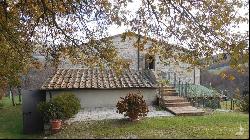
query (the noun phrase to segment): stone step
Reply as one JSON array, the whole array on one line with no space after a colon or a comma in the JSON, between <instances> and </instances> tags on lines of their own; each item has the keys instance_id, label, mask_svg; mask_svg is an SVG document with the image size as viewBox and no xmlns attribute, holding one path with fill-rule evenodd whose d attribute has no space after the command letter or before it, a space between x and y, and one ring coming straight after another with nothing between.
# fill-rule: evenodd
<instances>
[{"instance_id":1,"label":"stone step","mask_svg":"<svg viewBox=\"0 0 250 140\"><path fill-rule=\"evenodd\" d=\"M169 89L171 88L167 89L163 89L163 91L176 91L176 89L174 88Z\"/></svg>"},{"instance_id":2,"label":"stone step","mask_svg":"<svg viewBox=\"0 0 250 140\"><path fill-rule=\"evenodd\" d=\"M165 102L166 107L179 107L190 106L190 103L188 102L175 102L167 103Z\"/></svg>"},{"instance_id":3,"label":"stone step","mask_svg":"<svg viewBox=\"0 0 250 140\"><path fill-rule=\"evenodd\" d=\"M163 87L160 88L176 88L174 86L166 85L163 86Z\"/></svg>"},{"instance_id":4,"label":"stone step","mask_svg":"<svg viewBox=\"0 0 250 140\"><path fill-rule=\"evenodd\" d=\"M170 89L172 90L162 90L159 92L163 93L174 92L176 92L176 90L174 89Z\"/></svg>"},{"instance_id":5,"label":"stone step","mask_svg":"<svg viewBox=\"0 0 250 140\"><path fill-rule=\"evenodd\" d=\"M167 111L168 110L174 114L178 116L193 116L204 115L205 112L201 109L198 109L194 107L190 106L185 106L183 107L167 107Z\"/></svg>"},{"instance_id":6,"label":"stone step","mask_svg":"<svg viewBox=\"0 0 250 140\"><path fill-rule=\"evenodd\" d=\"M165 96L178 96L178 93L176 92L163 92L162 95Z\"/></svg>"},{"instance_id":7,"label":"stone step","mask_svg":"<svg viewBox=\"0 0 250 140\"><path fill-rule=\"evenodd\" d=\"M167 103L180 102L187 102L187 99L183 98L184 97L174 96L164 96L162 97L164 102Z\"/></svg>"},{"instance_id":8,"label":"stone step","mask_svg":"<svg viewBox=\"0 0 250 140\"><path fill-rule=\"evenodd\" d=\"M175 89L175 87L164 87L160 89L164 90L168 90Z\"/></svg>"}]
</instances>

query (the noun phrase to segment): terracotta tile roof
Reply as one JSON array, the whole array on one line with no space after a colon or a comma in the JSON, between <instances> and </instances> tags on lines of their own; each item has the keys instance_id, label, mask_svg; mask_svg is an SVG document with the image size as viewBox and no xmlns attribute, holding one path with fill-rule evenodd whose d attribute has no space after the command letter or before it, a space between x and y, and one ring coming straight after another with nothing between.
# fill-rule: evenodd
<instances>
[{"instance_id":1,"label":"terracotta tile roof","mask_svg":"<svg viewBox=\"0 0 250 140\"><path fill-rule=\"evenodd\" d=\"M41 88L43 90L64 89L87 89L85 88L92 89L104 89L125 88L156 88L156 84L155 83L147 72L138 71L132 70L127 70L123 72L120 76L116 75L114 71L112 70L105 70L101 71L101 70L96 68L94 69L58 69L56 73L52 77L47 79Z\"/></svg>"}]
</instances>

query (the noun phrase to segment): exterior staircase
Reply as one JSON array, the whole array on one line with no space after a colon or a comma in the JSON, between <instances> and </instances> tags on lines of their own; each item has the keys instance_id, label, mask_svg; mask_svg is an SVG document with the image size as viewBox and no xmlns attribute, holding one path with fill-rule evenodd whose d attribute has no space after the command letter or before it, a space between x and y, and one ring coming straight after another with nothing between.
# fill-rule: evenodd
<instances>
[{"instance_id":1,"label":"exterior staircase","mask_svg":"<svg viewBox=\"0 0 250 140\"><path fill-rule=\"evenodd\" d=\"M161 87L160 92L159 105L165 108L169 111L175 115L180 116L191 116L204 115L205 112L201 109L197 109L197 108L192 106L190 102L188 102L186 98L178 96L178 94L175 89L175 87L169 86L163 86L165 87Z\"/></svg>"}]
</instances>

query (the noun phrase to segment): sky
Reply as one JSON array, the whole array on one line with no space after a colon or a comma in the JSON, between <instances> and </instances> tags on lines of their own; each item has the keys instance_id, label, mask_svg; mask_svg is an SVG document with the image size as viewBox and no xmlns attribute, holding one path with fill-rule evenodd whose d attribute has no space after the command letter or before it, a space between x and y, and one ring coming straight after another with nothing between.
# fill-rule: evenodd
<instances>
[{"instance_id":1,"label":"sky","mask_svg":"<svg viewBox=\"0 0 250 140\"><path fill-rule=\"evenodd\" d=\"M125 26L111 25L108 29L108 34L109 36L113 36L119 34L120 34L128 30L129 28ZM133 2L128 4L126 8L126 10L130 11L131 14L136 15L132 13L134 13L139 9L141 2L141 0L133 0ZM243 23L241 24L240 24L238 29L235 29L231 28L232 32L241 32L249 31L249 23ZM244 9L243 8L238 11L241 14L248 13L247 17L249 17L249 6L248 4L248 8ZM174 39L176 38L168 38L166 41L171 44L176 44L176 42L180 42L181 41ZM83 32L76 32L78 33L73 33L77 36L75 37L84 38L85 34L84 36ZM116 1L118 0L114 0L112 1ZM84 41L87 42L87 41L88 40ZM90 25L91 27L91 22ZM184 47L186 47L185 45Z\"/></svg>"},{"instance_id":2,"label":"sky","mask_svg":"<svg viewBox=\"0 0 250 140\"><path fill-rule=\"evenodd\" d=\"M109 32L107 33L111 36L112 36L123 33L124 32L129 29L129 28L125 26L111 25L108 30ZM246 23L240 23L237 28L233 28L233 24L232 27L230 29L232 32L237 33L245 33L247 30L249 33L249 21ZM131 11L131 13L135 13L136 9L137 11L141 3L140 0L133 0L133 2L132 3L128 3L127 10ZM238 10L239 15L247 17L249 20L249 4L247 8L244 8L244 7ZM180 41L174 38L168 38L166 41L171 44L178 44L175 42L180 42ZM182 47L189 48L188 43L182 43ZM218 53L221 53L221 51L218 51L214 52L214 55ZM244 14L247 13L247 15ZM245 1L247 0L242 0Z\"/></svg>"},{"instance_id":3,"label":"sky","mask_svg":"<svg viewBox=\"0 0 250 140\"><path fill-rule=\"evenodd\" d=\"M109 27L109 32L110 36L111 36L115 35L120 34L126 31L127 28L128 30L128 27L115 25L113 25ZM131 13L135 13L136 9L137 11L141 3L140 0L133 0L133 2L132 3L128 3L127 10L131 11ZM242 32L249 31L249 23L241 23L240 25L239 23L239 28L235 29L232 28L232 31L236 31L237 33L237 31ZM248 13L248 15L245 16L249 18L249 5L248 4L248 8L243 8L239 9L238 13L240 13L243 17L244 13ZM247 0L242 0L245 1Z\"/></svg>"}]
</instances>

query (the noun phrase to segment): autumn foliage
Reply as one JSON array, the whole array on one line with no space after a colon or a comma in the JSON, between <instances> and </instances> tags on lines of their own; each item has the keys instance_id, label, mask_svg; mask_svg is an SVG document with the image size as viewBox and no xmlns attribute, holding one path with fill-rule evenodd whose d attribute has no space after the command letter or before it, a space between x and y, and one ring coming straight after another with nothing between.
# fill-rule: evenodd
<instances>
[{"instance_id":1,"label":"autumn foliage","mask_svg":"<svg viewBox=\"0 0 250 140\"><path fill-rule=\"evenodd\" d=\"M112 1L106 0L69 0L65 1L35 0L0 0L0 88L6 83L12 86L17 86L20 82L20 75L29 69L29 65L33 57L33 53L39 53L55 61L55 65L59 64L60 59L69 58L73 63L96 67L109 67L121 73L123 69L127 68L129 64L123 61L116 50L111 38L106 38L111 32L110 27L116 26L125 28L128 32L122 35L122 40L136 36L137 38L133 46L141 51L145 50L153 54L160 53L161 57L166 59L171 58L195 65L201 65L198 58L203 58L209 66L209 61L214 53L221 52L228 54L231 57L229 65L233 68L237 68L241 64L249 63L249 52L248 48L249 32L248 30L242 32L238 31L241 24L248 24L249 18L249 2L245 0L219 0L215 1L209 0L178 0L174 1L166 0L158 0L160 1L148 0L137 1L127 0ZM176 45L168 44L174 39L174 43L179 45L175 47L184 47L190 50L186 53L175 53L171 48ZM144 46L150 40L147 36L155 38L150 49ZM133 5L132 9L129 5Z\"/></svg>"},{"instance_id":2,"label":"autumn foliage","mask_svg":"<svg viewBox=\"0 0 250 140\"><path fill-rule=\"evenodd\" d=\"M117 113L123 114L124 113L125 118L127 115L132 121L138 119L140 117L145 117L149 111L147 106L145 100L143 100L143 96L138 93L129 93L127 96L123 97L122 96L120 102L119 100L116 106L117 108Z\"/></svg>"}]
</instances>

